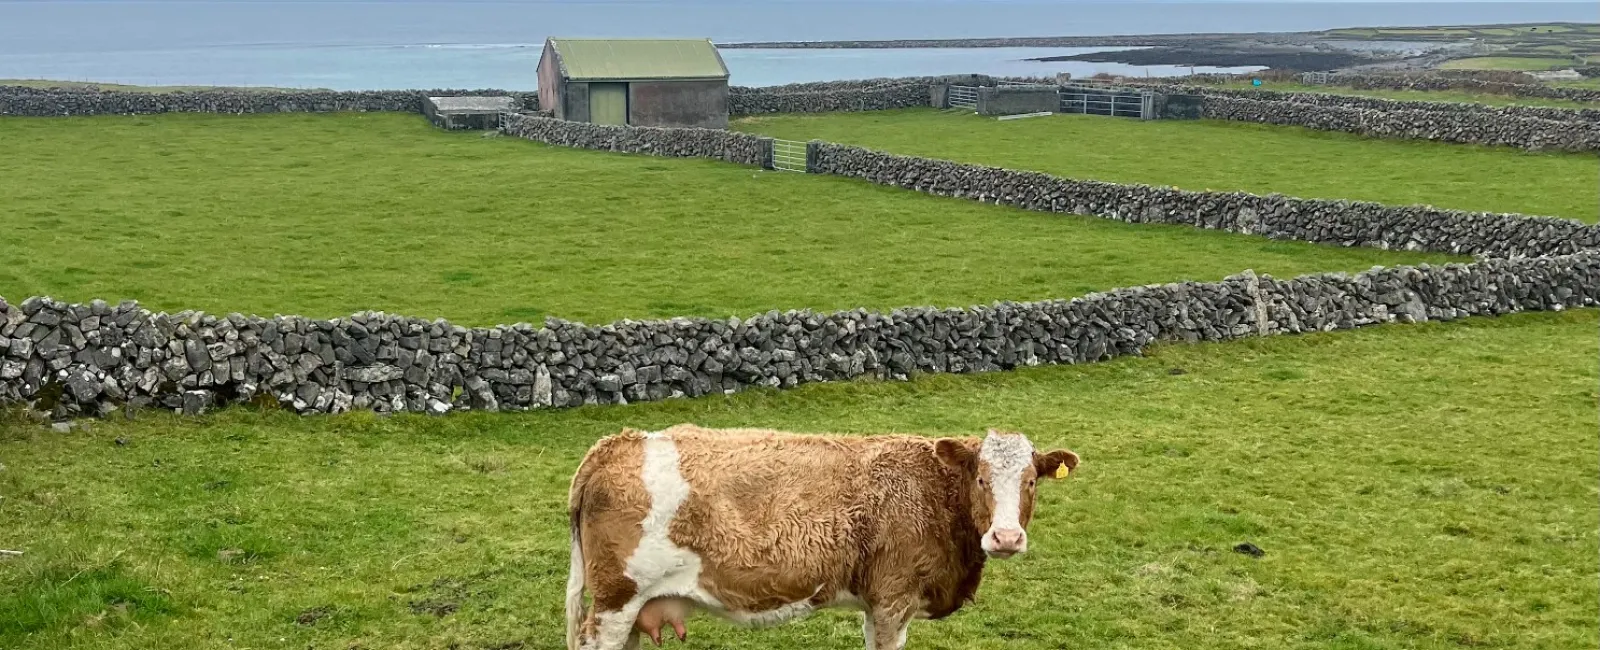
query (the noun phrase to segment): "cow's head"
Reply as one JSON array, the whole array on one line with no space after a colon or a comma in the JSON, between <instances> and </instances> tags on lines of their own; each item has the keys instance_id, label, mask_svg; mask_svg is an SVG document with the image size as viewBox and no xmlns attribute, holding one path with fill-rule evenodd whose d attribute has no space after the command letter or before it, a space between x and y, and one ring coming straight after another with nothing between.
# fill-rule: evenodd
<instances>
[{"instance_id":1,"label":"cow's head","mask_svg":"<svg viewBox=\"0 0 1600 650\"><path fill-rule=\"evenodd\" d=\"M981 547L989 557L1003 559L1027 551L1027 527L1031 521L1038 480L1062 478L1078 465L1079 457L1069 450L1057 450L1042 454L1036 452L1031 443L1023 434L990 430L980 444L954 439L940 439L935 446L940 459L958 469L971 491L972 520L982 534Z\"/></svg>"}]
</instances>

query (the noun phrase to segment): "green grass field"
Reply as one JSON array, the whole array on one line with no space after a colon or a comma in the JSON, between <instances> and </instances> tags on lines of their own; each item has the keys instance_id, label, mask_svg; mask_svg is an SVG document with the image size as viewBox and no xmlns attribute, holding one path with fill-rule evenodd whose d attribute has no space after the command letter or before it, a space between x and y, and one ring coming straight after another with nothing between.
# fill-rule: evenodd
<instances>
[{"instance_id":1,"label":"green grass field","mask_svg":"<svg viewBox=\"0 0 1600 650\"><path fill-rule=\"evenodd\" d=\"M1395 204L1432 204L1440 207L1558 216L1595 222L1600 213L1600 188L1595 181L1600 165L1595 155L1540 153L1443 143L1367 139L1349 134L1221 121L1149 121L1066 115L1008 121L925 110L755 117L738 119L735 128L796 140L823 139L893 152L1046 172L1070 177L1176 186L1192 190L1238 190L1306 197L1359 199Z\"/></svg>"},{"instance_id":2,"label":"green grass field","mask_svg":"<svg viewBox=\"0 0 1600 650\"><path fill-rule=\"evenodd\" d=\"M174 648L549 650L561 647L561 601L566 569L565 489L582 452L601 434L682 422L853 434L891 431L964 436L992 426L1027 431L1040 446L1069 446L1085 459L1076 479L1044 489L1028 557L989 566L977 603L947 621L914 624L909 648L1050 648L1408 650L1595 647L1600 578L1599 438L1595 432L1599 309L1190 346L1160 345L1139 358L975 376L926 376L909 383L851 382L692 400L517 414L303 416L236 407L193 420L150 411L63 434L0 411L0 548L25 552L0 558L0 648L12 650L164 650ZM0 296L139 298L153 308L333 315L374 308L476 324L559 316L599 322L625 316L748 314L774 308L948 304L1075 295L1095 288L1226 275L1247 267L1282 275L1443 258L1277 242L1213 232L1035 213L938 198L846 179L764 172L722 163L607 154L432 129L419 116L366 114L0 119ZM1292 130L1191 123L1168 131L1165 150L1132 120L1050 118L1006 134L986 120L916 112L767 120L744 125L852 142L847 135L984 156L1008 147L1018 159L1101 173L1142 173L1137 154L1165 153L1147 165L1195 190L1217 180L1362 196L1419 197L1548 213L1594 192L1594 157L1534 156L1467 147L1413 147ZM860 648L858 617L834 613L758 632L696 618L688 648ZM1229 550L1247 540L1267 551L1259 561Z\"/></svg>"},{"instance_id":3,"label":"green grass field","mask_svg":"<svg viewBox=\"0 0 1600 650\"><path fill-rule=\"evenodd\" d=\"M948 620L913 625L910 648L1372 649L1579 648L1600 644L1593 613L1600 582L1595 428L1597 313L1586 310L1209 345L1160 347L1144 358L965 377L939 376L908 383L850 383L686 401L512 415L301 417L236 409L196 421L155 414L67 435L16 422L0 430L0 546L27 554L0 562L0 646L12 650L235 648L559 648L566 553L565 484L587 444L624 426L658 427L683 421L850 433L894 431L964 436L990 426L1019 427L1041 444L1068 446L1085 459L1075 479L1043 489L1029 556L990 565L976 604ZM842 613L752 632L701 618L690 622L690 647L859 648L859 619ZM1245 540L1266 550L1259 561L1229 550Z\"/></svg>"},{"instance_id":4,"label":"green grass field","mask_svg":"<svg viewBox=\"0 0 1600 650\"><path fill-rule=\"evenodd\" d=\"M1536 106L1562 108L1596 108L1600 104L1556 99L1529 97L1517 97L1487 93L1464 91L1434 91L1379 89L1357 89L1347 87L1264 81L1258 89L1281 92L1315 93L1362 96L1396 100L1477 103L1498 106ZM1247 81L1229 82L1224 87L1245 90L1256 88Z\"/></svg>"},{"instance_id":5,"label":"green grass field","mask_svg":"<svg viewBox=\"0 0 1600 650\"><path fill-rule=\"evenodd\" d=\"M1556 58L1503 56L1501 57L1477 57L1452 60L1440 65L1442 69L1514 70L1527 71L1537 71L1552 70L1571 66L1573 62L1570 58Z\"/></svg>"},{"instance_id":6,"label":"green grass field","mask_svg":"<svg viewBox=\"0 0 1600 650\"><path fill-rule=\"evenodd\" d=\"M1173 227L1150 227L935 198L847 179L768 172L711 161L654 158L549 147L518 139L441 132L412 115L351 115L165 116L0 120L1 176L0 296L50 295L70 300L137 298L152 308L332 317L373 309L472 324L540 322L545 314L597 323L624 317L745 316L773 309L971 305L1004 299L1066 297L1106 288L1185 279L1218 279L1248 267L1282 276L1450 257L1320 246Z\"/></svg>"}]
</instances>

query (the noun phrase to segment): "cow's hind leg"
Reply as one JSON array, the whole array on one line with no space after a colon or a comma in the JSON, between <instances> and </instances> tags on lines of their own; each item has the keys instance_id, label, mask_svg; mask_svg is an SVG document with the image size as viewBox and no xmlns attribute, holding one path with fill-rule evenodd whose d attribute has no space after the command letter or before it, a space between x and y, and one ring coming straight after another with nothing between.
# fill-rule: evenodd
<instances>
[{"instance_id":1,"label":"cow's hind leg","mask_svg":"<svg viewBox=\"0 0 1600 650\"><path fill-rule=\"evenodd\" d=\"M643 602L630 602L620 608L608 611L593 611L580 632L579 650L633 650L639 648L639 636L633 627Z\"/></svg>"}]
</instances>

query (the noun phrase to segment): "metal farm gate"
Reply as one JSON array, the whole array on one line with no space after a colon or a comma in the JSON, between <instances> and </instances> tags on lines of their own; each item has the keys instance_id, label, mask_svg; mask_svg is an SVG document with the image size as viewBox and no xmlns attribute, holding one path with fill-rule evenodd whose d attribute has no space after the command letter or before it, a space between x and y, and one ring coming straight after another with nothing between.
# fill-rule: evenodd
<instances>
[{"instance_id":1,"label":"metal farm gate","mask_svg":"<svg viewBox=\"0 0 1600 650\"><path fill-rule=\"evenodd\" d=\"M1154 93L1136 89L1073 84L1060 87L1061 113L1089 114L1146 119L1155 119Z\"/></svg>"},{"instance_id":2,"label":"metal farm gate","mask_svg":"<svg viewBox=\"0 0 1600 650\"><path fill-rule=\"evenodd\" d=\"M1326 85L1330 83L1332 79L1332 75L1327 72L1307 72L1302 74L1302 82L1306 85Z\"/></svg>"},{"instance_id":3,"label":"metal farm gate","mask_svg":"<svg viewBox=\"0 0 1600 650\"><path fill-rule=\"evenodd\" d=\"M772 139L772 156L773 170L786 171L808 173L808 161L807 142Z\"/></svg>"},{"instance_id":4,"label":"metal farm gate","mask_svg":"<svg viewBox=\"0 0 1600 650\"><path fill-rule=\"evenodd\" d=\"M964 108L976 111L978 98L978 88L974 86L963 86L953 85L949 87L947 101L949 108Z\"/></svg>"}]
</instances>

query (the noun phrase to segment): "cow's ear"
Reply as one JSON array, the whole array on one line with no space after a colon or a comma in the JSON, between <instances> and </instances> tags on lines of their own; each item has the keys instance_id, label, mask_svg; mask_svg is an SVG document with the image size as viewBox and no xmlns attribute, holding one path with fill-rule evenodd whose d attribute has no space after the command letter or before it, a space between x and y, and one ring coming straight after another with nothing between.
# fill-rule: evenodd
<instances>
[{"instance_id":1,"label":"cow's ear","mask_svg":"<svg viewBox=\"0 0 1600 650\"><path fill-rule=\"evenodd\" d=\"M1056 450L1043 454L1035 454L1034 459L1035 470L1039 477L1052 478L1066 478L1079 465L1079 458L1074 452L1067 450Z\"/></svg>"},{"instance_id":2,"label":"cow's ear","mask_svg":"<svg viewBox=\"0 0 1600 650\"><path fill-rule=\"evenodd\" d=\"M967 444L963 440L948 438L937 439L935 446L936 454L940 461L960 471L964 474L975 474L977 467L977 453Z\"/></svg>"}]
</instances>

